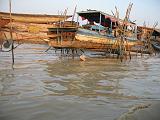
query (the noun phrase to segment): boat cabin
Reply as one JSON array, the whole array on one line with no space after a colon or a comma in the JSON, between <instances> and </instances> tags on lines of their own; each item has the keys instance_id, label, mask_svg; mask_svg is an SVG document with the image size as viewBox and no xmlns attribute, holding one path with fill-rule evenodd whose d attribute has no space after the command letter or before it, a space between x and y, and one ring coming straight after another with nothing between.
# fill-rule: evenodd
<instances>
[{"instance_id":1,"label":"boat cabin","mask_svg":"<svg viewBox=\"0 0 160 120\"><path fill-rule=\"evenodd\" d=\"M88 20L88 24L83 26L83 28L93 30L93 31L104 32L105 30L106 34L107 34L111 35L115 37L116 37L121 34L118 30L117 30L119 25L123 25L124 26L128 29L130 28L135 30L136 26L136 24L132 22L125 21L125 22L121 19L117 19L116 17L100 11L94 10L90 10L90 9L86 11L77 12L78 16L80 16L82 20Z\"/></svg>"}]
</instances>

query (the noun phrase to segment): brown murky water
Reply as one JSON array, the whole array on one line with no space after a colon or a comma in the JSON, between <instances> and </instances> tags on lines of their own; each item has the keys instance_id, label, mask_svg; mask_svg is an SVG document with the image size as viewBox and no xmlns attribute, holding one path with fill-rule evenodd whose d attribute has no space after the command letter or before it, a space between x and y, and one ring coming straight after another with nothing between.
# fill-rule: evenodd
<instances>
[{"instance_id":1,"label":"brown murky water","mask_svg":"<svg viewBox=\"0 0 160 120\"><path fill-rule=\"evenodd\" d=\"M76 59L68 58L60 58L54 51L44 52L48 47L44 45L38 45L24 44L15 49L15 61L14 70L12 69L11 60L11 53L4 53L0 52L0 120L114 120L116 119L134 105L140 103L145 103L151 101L156 101L160 100L160 58L158 55L154 57L143 56L142 58L138 58L134 57L131 61L119 62L121 61L102 58L88 58L84 63L77 58Z\"/></svg>"}]
</instances>

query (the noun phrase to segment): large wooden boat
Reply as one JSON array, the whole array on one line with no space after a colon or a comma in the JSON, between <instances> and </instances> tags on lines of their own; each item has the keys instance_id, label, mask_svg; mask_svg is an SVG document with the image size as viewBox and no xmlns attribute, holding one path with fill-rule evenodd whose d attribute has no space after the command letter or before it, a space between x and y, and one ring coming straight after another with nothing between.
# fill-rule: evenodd
<instances>
[{"instance_id":1,"label":"large wooden boat","mask_svg":"<svg viewBox=\"0 0 160 120\"><path fill-rule=\"evenodd\" d=\"M43 39L47 38L47 35L48 29L46 28L56 26L56 23L63 21L72 16L68 15L51 15L33 14L26 14L12 13L12 31L13 39L17 41L25 42L30 43L37 43L46 44L46 43ZM1 33L2 31L9 40L10 37L10 24L6 25L4 21L3 23L0 24L3 25L3 28L1 29ZM9 19L9 14L10 13L0 12L0 17L4 18ZM8 21L7 21L5 22L10 22ZM6 39L5 37L4 39Z\"/></svg>"},{"instance_id":2,"label":"large wooden boat","mask_svg":"<svg viewBox=\"0 0 160 120\"><path fill-rule=\"evenodd\" d=\"M77 26L74 27L75 31L70 31L71 27L67 27L59 25L59 27L55 28L48 28L49 30L49 39L50 37L49 45L56 48L67 49L67 48L78 49L87 49L97 51L111 52L126 51L131 51L131 48L138 45L142 45L143 43L138 41L136 37L137 36L130 35L128 31L124 32L128 35L122 35L122 33L118 33L117 30L118 32L117 24L118 20L114 17L100 11L93 10L90 10L86 11L78 12L78 15L83 19L87 19L89 23L87 26L83 26L82 28L77 28ZM135 26L135 24L130 22L124 22L125 26L129 26L131 25ZM122 24L123 20L119 20L122 22L118 24Z\"/></svg>"},{"instance_id":3,"label":"large wooden boat","mask_svg":"<svg viewBox=\"0 0 160 120\"><path fill-rule=\"evenodd\" d=\"M8 18L4 18L0 17L0 28L5 26L6 25L10 22L10 19Z\"/></svg>"},{"instance_id":4,"label":"large wooden boat","mask_svg":"<svg viewBox=\"0 0 160 120\"><path fill-rule=\"evenodd\" d=\"M55 48L66 49L79 49L95 51L100 52L118 52L119 49L125 49L125 51L131 51L132 47L139 45L142 45L142 43L136 40L127 40L127 37L122 47L121 44L121 40L120 38L110 37L98 34L97 32L92 31L74 27L76 28L49 28L49 32L50 31L48 36L50 39L48 43L49 43L49 46L51 46Z\"/></svg>"},{"instance_id":5,"label":"large wooden boat","mask_svg":"<svg viewBox=\"0 0 160 120\"><path fill-rule=\"evenodd\" d=\"M62 21L69 18L70 17L72 16L68 15L55 15L39 14L26 14L16 13L12 13L12 19L16 22L32 23L36 23L43 24L52 23L60 21ZM6 18L8 17L9 19L9 13L4 12L0 12L0 17L4 17Z\"/></svg>"}]
</instances>

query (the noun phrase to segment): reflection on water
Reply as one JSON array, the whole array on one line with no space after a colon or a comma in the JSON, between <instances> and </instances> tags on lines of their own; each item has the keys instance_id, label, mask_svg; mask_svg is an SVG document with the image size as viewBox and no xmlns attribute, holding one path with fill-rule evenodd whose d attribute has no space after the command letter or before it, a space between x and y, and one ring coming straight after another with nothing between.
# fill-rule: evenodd
<instances>
[{"instance_id":1,"label":"reflection on water","mask_svg":"<svg viewBox=\"0 0 160 120\"><path fill-rule=\"evenodd\" d=\"M51 91L50 94L54 95L73 95L83 97L96 97L101 96L117 98L126 98L133 99L148 98L153 97L159 99L157 95L152 93L153 91L148 92L150 88L155 86L156 85L153 81L158 80L159 74L154 72L149 68L152 67L148 64L147 60L137 61L139 60L133 60L132 62L128 62L122 63L116 60L110 59L95 59L95 58L89 60L85 62L81 62L78 60L64 60L59 62L53 63L49 63L47 64L48 68L44 71L47 71L52 78L53 79L46 80L42 80L45 85L45 89ZM157 86L154 91L159 91L159 87ZM155 65L153 70L159 70ZM157 63L159 61L158 57L157 59ZM152 75L155 74L157 75Z\"/></svg>"},{"instance_id":2,"label":"reflection on water","mask_svg":"<svg viewBox=\"0 0 160 120\"><path fill-rule=\"evenodd\" d=\"M54 51L44 52L47 48L47 46L41 45L24 44L15 50L15 60L14 71L11 66L11 58L10 53L0 53L0 120L47 120L55 119L64 120L109 120L113 120L119 117L123 113L127 111L132 105L152 100L160 100L160 73L159 75L160 59L158 56L154 57L133 58L131 62L127 61L122 63L116 59L96 58L89 58L84 62L80 61L79 59L65 58L60 59ZM82 116L78 118L77 116Z\"/></svg>"},{"instance_id":3,"label":"reflection on water","mask_svg":"<svg viewBox=\"0 0 160 120\"><path fill-rule=\"evenodd\" d=\"M119 84L119 80L124 78L127 77L128 71L128 67L123 67L124 65L117 62L117 60L96 59L95 58L89 60L85 62L82 62L78 60L65 60L54 64L50 63L47 64L48 66L47 70L46 70L53 79L48 80L44 80L45 88L50 91L53 91L53 94L60 95L73 95L83 97L95 97L99 96L114 97L124 97L122 93L119 93L119 89L122 89Z\"/></svg>"}]
</instances>

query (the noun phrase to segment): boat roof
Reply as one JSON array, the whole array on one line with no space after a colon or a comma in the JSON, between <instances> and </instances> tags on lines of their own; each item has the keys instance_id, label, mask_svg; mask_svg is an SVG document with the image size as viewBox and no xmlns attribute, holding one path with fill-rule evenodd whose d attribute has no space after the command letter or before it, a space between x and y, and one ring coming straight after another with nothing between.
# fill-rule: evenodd
<instances>
[{"instance_id":1,"label":"boat roof","mask_svg":"<svg viewBox=\"0 0 160 120\"><path fill-rule=\"evenodd\" d=\"M153 33L154 36L160 36L160 29L155 29Z\"/></svg>"},{"instance_id":2,"label":"boat roof","mask_svg":"<svg viewBox=\"0 0 160 120\"><path fill-rule=\"evenodd\" d=\"M115 17L106 13L105 13L101 11L96 10L92 10L88 9L87 11L83 11L77 12L78 15L87 19L91 21L94 21L98 23L100 20L100 13L102 16L102 20L103 22L103 18L109 18L113 21L117 21Z\"/></svg>"},{"instance_id":3,"label":"boat roof","mask_svg":"<svg viewBox=\"0 0 160 120\"><path fill-rule=\"evenodd\" d=\"M100 21L100 14L102 16L101 19L101 25L105 26L109 26L108 25L112 23L110 22L116 23L117 21L118 23L118 19L113 16L104 12L96 10L92 10L88 9L87 11L81 11L76 13L80 16L81 16L82 20L88 19L87 20L90 22L94 22L99 23ZM126 22L128 23L124 22L127 24L136 24L132 22ZM123 20L121 19L119 19L119 22L121 22L122 24Z\"/></svg>"},{"instance_id":4,"label":"boat roof","mask_svg":"<svg viewBox=\"0 0 160 120\"><path fill-rule=\"evenodd\" d=\"M101 14L105 16L111 17L112 18L116 18L113 16L108 14L101 11L96 10L92 10L88 9L87 11L81 11L76 13L80 15L87 14L95 14L93 13Z\"/></svg>"},{"instance_id":5,"label":"boat roof","mask_svg":"<svg viewBox=\"0 0 160 120\"><path fill-rule=\"evenodd\" d=\"M160 33L160 29L159 29L154 30Z\"/></svg>"}]
</instances>

